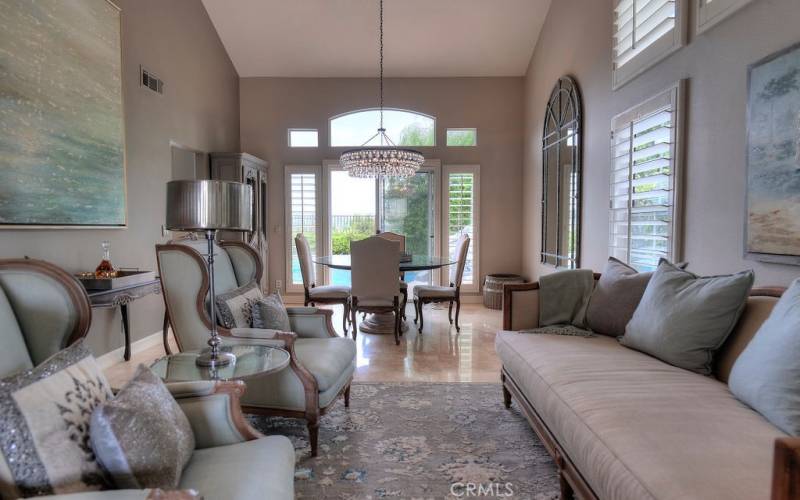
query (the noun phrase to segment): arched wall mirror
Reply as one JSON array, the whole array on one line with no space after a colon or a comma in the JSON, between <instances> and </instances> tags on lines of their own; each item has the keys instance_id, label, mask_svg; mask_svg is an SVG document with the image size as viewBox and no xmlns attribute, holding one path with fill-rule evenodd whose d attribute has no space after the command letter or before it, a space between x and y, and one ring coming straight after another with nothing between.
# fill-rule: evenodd
<instances>
[{"instance_id":1,"label":"arched wall mirror","mask_svg":"<svg viewBox=\"0 0 800 500\"><path fill-rule=\"evenodd\" d=\"M580 96L576 82L571 77L565 76L558 80L551 94L546 110L543 130L542 147L543 156L542 197L541 203L542 213L542 239L541 262L553 266L573 269L579 267L580 251L581 173L582 110Z\"/></svg>"}]
</instances>

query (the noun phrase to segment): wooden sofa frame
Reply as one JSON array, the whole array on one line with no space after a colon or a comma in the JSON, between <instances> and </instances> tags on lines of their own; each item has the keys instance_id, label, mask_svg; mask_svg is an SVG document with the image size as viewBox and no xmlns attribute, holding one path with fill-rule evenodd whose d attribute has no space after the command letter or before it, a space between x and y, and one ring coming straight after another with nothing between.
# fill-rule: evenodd
<instances>
[{"instance_id":1,"label":"wooden sofa frame","mask_svg":"<svg viewBox=\"0 0 800 500\"><path fill-rule=\"evenodd\" d=\"M599 496L593 490L573 461L566 452L517 383L503 367L500 374L501 378L504 404L506 408L510 408L513 398L520 406L523 413L553 459L558 470L559 480L562 500L567 500L575 498L590 500L599 500ZM780 438L775 441L771 500L796 500L800 498L800 438ZM517 284L505 284L503 295L503 330L513 330L513 296L515 292L529 292L539 289L539 282ZM749 296L759 296L780 297L785 289L778 287L753 288ZM599 279L600 274L595 273L595 280Z\"/></svg>"}]
</instances>

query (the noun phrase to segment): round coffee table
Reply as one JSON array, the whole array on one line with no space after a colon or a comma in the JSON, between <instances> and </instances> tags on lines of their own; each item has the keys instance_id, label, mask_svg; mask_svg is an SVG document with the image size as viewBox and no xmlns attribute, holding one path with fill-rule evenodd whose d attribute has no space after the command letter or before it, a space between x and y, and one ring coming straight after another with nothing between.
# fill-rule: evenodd
<instances>
[{"instance_id":1,"label":"round coffee table","mask_svg":"<svg viewBox=\"0 0 800 500\"><path fill-rule=\"evenodd\" d=\"M279 371L287 367L290 362L290 354L282 348L262 345L248 344L241 344L232 346L222 346L221 351L233 353L236 357L236 361L229 365L213 368L197 366L195 361L202 351L187 351L166 356L159 359L151 365L151 370L166 382L239 379L258 374L266 374Z\"/></svg>"}]
</instances>

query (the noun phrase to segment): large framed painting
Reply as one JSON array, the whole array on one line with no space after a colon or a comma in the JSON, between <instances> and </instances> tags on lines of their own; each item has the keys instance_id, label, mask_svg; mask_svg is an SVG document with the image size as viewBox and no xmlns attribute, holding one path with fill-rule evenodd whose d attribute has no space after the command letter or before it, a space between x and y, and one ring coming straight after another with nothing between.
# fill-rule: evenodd
<instances>
[{"instance_id":1,"label":"large framed painting","mask_svg":"<svg viewBox=\"0 0 800 500\"><path fill-rule=\"evenodd\" d=\"M105 0L0 0L0 228L41 227L126 227L126 191L123 107L121 77L121 12L115 5Z\"/></svg>"},{"instance_id":2,"label":"large framed painting","mask_svg":"<svg viewBox=\"0 0 800 500\"><path fill-rule=\"evenodd\" d=\"M748 120L746 217L745 232L745 256L755 260L800 265L800 43L770 56L750 66L748 73Z\"/></svg>"}]
</instances>

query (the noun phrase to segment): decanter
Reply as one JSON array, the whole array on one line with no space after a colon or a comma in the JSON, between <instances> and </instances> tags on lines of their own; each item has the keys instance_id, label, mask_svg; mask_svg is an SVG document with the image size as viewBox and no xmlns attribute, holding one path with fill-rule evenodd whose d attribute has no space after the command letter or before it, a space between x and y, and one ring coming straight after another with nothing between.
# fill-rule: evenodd
<instances>
[{"instance_id":1,"label":"decanter","mask_svg":"<svg viewBox=\"0 0 800 500\"><path fill-rule=\"evenodd\" d=\"M103 257L101 262L95 270L95 276L98 278L112 278L116 276L117 272L111 263L110 254L110 241L103 241L101 245L103 252Z\"/></svg>"}]
</instances>

